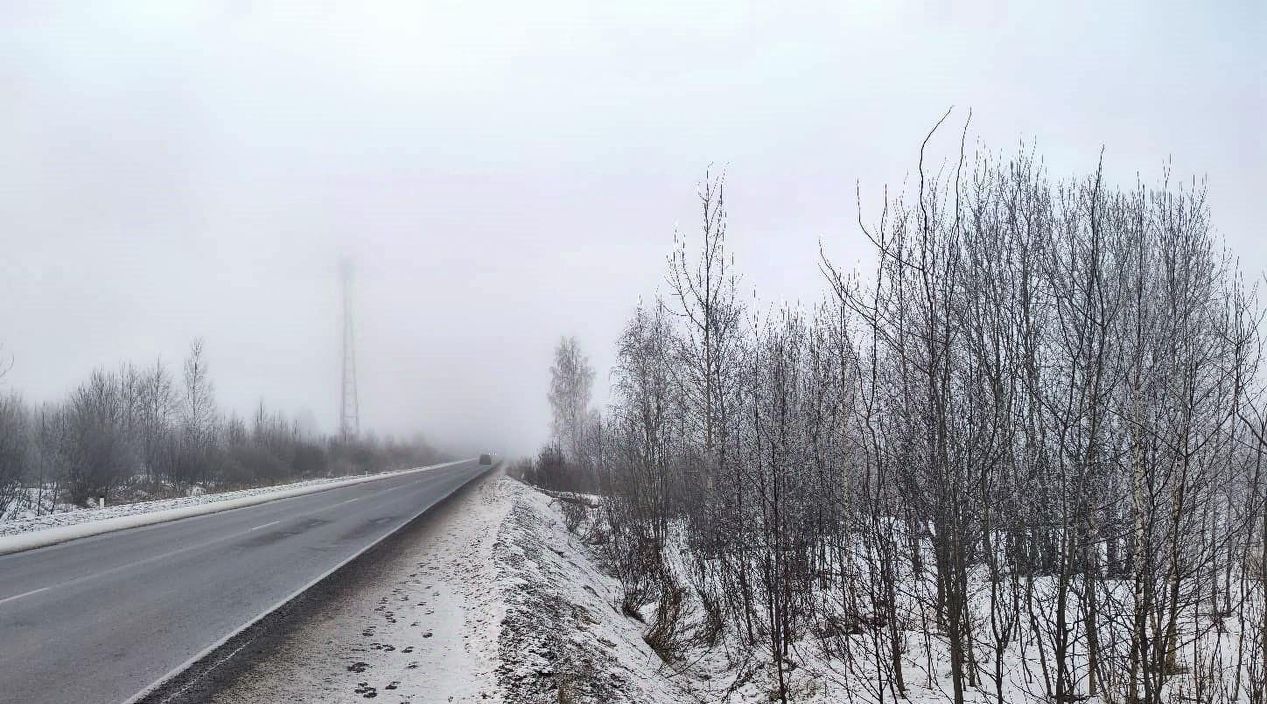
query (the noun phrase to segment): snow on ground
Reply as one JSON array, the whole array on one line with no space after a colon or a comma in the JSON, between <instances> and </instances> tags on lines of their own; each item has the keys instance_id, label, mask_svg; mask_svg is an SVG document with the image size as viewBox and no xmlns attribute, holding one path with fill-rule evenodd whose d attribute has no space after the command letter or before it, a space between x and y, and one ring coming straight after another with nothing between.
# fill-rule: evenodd
<instances>
[{"instance_id":1,"label":"snow on ground","mask_svg":"<svg viewBox=\"0 0 1267 704\"><path fill-rule=\"evenodd\" d=\"M214 699L225 704L253 704L264 701L343 702L371 699L392 702L501 702L494 672L498 663L498 640L503 600L492 554L511 504L501 482L489 477L432 511L419 531L389 557L357 568L361 571L337 598L317 607L289 632L268 658L254 662Z\"/></svg>"},{"instance_id":2,"label":"snow on ground","mask_svg":"<svg viewBox=\"0 0 1267 704\"><path fill-rule=\"evenodd\" d=\"M622 586L604 570L600 553L566 528L558 500L511 480L503 480L501 490L512 503L493 552L504 602L498 680L506 704L535 704L549 702L596 702L754 704L777 701L777 671L764 648L743 645L735 632L725 627L711 647L694 636L702 630L704 614L691 588L684 591L678 646L666 664L641 638L654 617L655 604L643 605L640 621L621 612ZM788 678L789 701L805 704L871 704L895 700L881 680L869 634L821 639L809 633L792 646ZM950 655L944 637L925 638L917 620L904 623L903 667L910 704L930 704L951 701ZM1044 702L1039 648L1014 641L1002 654L1002 702ZM1209 632L1195 652L1208 661L1215 652L1225 662L1237 658L1234 627L1225 633ZM999 700L988 674L994 653L978 642L984 681L965 692L968 703L988 704ZM1187 701L1195 686L1189 674L1173 677L1167 701ZM666 558L680 585L689 583L682 551L670 548ZM932 621L936 616L913 603L907 612ZM1233 680L1233 664L1219 676L1225 685ZM851 665L839 657L841 647L854 653ZM977 592L974 606L983 608L986 595ZM1183 660L1191 660L1195 651L1188 645ZM679 533L669 543L680 546L684 540ZM1039 580L1038 599L1049 580ZM831 598L822 594L824 609L830 608ZM988 624L988 618L978 613L978 624ZM825 642L830 643L836 654L825 653ZM933 600L925 594L925 609ZM578 533L589 534L584 523Z\"/></svg>"},{"instance_id":3,"label":"snow on ground","mask_svg":"<svg viewBox=\"0 0 1267 704\"><path fill-rule=\"evenodd\" d=\"M507 704L533 704L549 702L592 702L644 704L692 701L693 696L672 680L670 671L642 637L643 624L620 613L622 591L618 582L602 570L589 549L567 530L555 500L512 479L503 479L499 486L512 505L494 550L499 586L505 602L499 649L502 661L496 673Z\"/></svg>"}]
</instances>

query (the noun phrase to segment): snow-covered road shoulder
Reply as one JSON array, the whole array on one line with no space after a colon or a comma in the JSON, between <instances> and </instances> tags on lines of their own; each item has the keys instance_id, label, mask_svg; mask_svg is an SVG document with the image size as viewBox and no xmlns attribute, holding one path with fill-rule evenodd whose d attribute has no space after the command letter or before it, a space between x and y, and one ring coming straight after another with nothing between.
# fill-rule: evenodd
<instances>
[{"instance_id":1,"label":"snow-covered road shoulder","mask_svg":"<svg viewBox=\"0 0 1267 704\"><path fill-rule=\"evenodd\" d=\"M493 551L510 506L504 483L493 476L476 480L393 538L392 548L369 556L340 578L336 591L316 602L279 628L260 657L251 657L212 697L219 704L255 704L266 701L301 701L316 704L331 704L370 699L392 702L460 702L492 704L502 701L495 676L504 589L497 577Z\"/></svg>"},{"instance_id":2,"label":"snow-covered road shoulder","mask_svg":"<svg viewBox=\"0 0 1267 704\"><path fill-rule=\"evenodd\" d=\"M556 499L511 479L503 479L501 488L512 504L493 551L504 612L499 637L500 664L496 675L505 704L542 704L566 701L614 704L672 704L696 698L674 681L673 673L643 639L644 624L621 613L622 590L619 582L604 569L593 549L566 528Z\"/></svg>"},{"instance_id":3,"label":"snow-covered road shoulder","mask_svg":"<svg viewBox=\"0 0 1267 704\"><path fill-rule=\"evenodd\" d=\"M53 514L39 518L0 523L0 556L106 533L220 512L392 477L442 468L473 460L474 457L450 462L405 470L361 476L315 480L272 487L157 501L120 505L106 508Z\"/></svg>"}]
</instances>

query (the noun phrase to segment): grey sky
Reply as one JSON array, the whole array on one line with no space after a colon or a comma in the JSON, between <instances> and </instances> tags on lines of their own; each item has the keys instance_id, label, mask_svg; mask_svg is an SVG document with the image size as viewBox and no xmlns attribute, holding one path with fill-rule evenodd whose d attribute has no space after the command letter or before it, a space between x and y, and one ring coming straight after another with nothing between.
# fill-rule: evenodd
<instances>
[{"instance_id":1,"label":"grey sky","mask_svg":"<svg viewBox=\"0 0 1267 704\"><path fill-rule=\"evenodd\" d=\"M813 300L822 288L815 264L820 236L845 264L865 254L855 228L854 183L861 183L865 207L911 172L921 137L948 105L974 108L974 134L995 150L1032 138L1055 176L1090 169L1104 144L1110 178L1155 180L1168 156L1179 176L1208 175L1216 226L1255 274L1267 263L1258 212L1266 185L1267 13L1262 3L985 3L892 2L805 4L760 3L400 2L33 2L5 2L0 27L0 143L6 167L0 171L0 339L15 365L1 383L35 400L57 397L98 365L162 357L176 365L191 337L205 337L221 403L246 412L260 400L334 428L338 381L336 259L344 251L358 260L362 422L387 433L422 431L442 446L495 444L510 451L529 451L548 432L547 369L557 335L576 334L604 376L616 335L639 295L655 292L676 224L689 234L695 225L694 185L710 162L726 168L733 245L746 282L766 299Z\"/></svg>"}]
</instances>

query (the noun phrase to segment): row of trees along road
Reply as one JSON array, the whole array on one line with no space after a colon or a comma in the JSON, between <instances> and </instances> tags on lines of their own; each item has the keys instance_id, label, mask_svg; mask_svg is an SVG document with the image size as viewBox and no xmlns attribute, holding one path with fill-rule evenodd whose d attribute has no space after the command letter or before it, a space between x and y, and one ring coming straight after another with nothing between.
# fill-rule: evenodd
<instances>
[{"instance_id":1,"label":"row of trees along road","mask_svg":"<svg viewBox=\"0 0 1267 704\"><path fill-rule=\"evenodd\" d=\"M1080 178L1053 182L1031 153L967 158L960 154L932 173L921 155L912 195L885 198L859 226L873 249L869 267L850 273L821 255L826 294L818 305L760 311L744 305L727 241L723 180L706 177L699 193L702 227L695 240L679 237L667 262L667 295L636 309L619 339L612 402L603 419L587 408L591 371L571 339L561 345L555 365L556 444L536 464L543 484L604 494L605 548L625 586L627 612L657 605L646 639L669 660L687 642L713 643L725 634L764 651L777 670L777 697L787 702L793 646L813 641L840 666L840 676L876 702L903 698L916 685L941 688L957 704L975 690L995 701L1267 702L1267 526L1260 323L1254 292L1212 234L1204 186L1164 178L1156 187L1111 188L1099 168ZM706 614L687 626L682 605L690 595ZM947 660L948 679L935 678L937 656Z\"/></svg>"},{"instance_id":2,"label":"row of trees along road","mask_svg":"<svg viewBox=\"0 0 1267 704\"><path fill-rule=\"evenodd\" d=\"M47 511L60 501L82 506L101 497L116 501L183 495L194 489L217 490L262 486L299 479L421 465L435 461L439 454L420 439L408 442L382 441L372 437L347 440L319 437L296 422L260 406L251 419L226 414L217 406L204 344L194 341L177 377L160 361L147 366L125 364L115 371L97 369L61 402L31 405L13 393L0 397L0 518L12 510Z\"/></svg>"}]
</instances>

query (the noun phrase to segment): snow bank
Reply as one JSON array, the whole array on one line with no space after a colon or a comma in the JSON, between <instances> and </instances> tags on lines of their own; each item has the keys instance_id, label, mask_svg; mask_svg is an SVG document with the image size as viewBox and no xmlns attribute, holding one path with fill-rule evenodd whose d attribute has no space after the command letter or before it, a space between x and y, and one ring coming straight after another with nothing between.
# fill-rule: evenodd
<instances>
[{"instance_id":1,"label":"snow bank","mask_svg":"<svg viewBox=\"0 0 1267 704\"><path fill-rule=\"evenodd\" d=\"M455 461L406 470L351 477L315 480L273 487L195 496L177 499L120 505L101 509L52 514L35 519L0 523L0 555L28 550L110 532L209 514L391 477L448 467L474 458Z\"/></svg>"},{"instance_id":2,"label":"snow bank","mask_svg":"<svg viewBox=\"0 0 1267 704\"><path fill-rule=\"evenodd\" d=\"M622 590L617 580L606 573L589 547L567 530L556 500L515 480L505 479L501 483L513 502L493 549L498 572L497 587L505 604L498 644L501 662L496 675L506 704L540 704L559 702L601 702L605 704L671 704L696 699L675 680L674 674L642 638L644 624L621 613Z\"/></svg>"},{"instance_id":3,"label":"snow bank","mask_svg":"<svg viewBox=\"0 0 1267 704\"><path fill-rule=\"evenodd\" d=\"M505 704L551 704L561 701L610 704L763 704L776 700L776 672L763 648L744 645L733 631L724 628L712 647L693 635L703 627L704 615L692 590L685 586L679 637L672 659L667 663L642 639L657 607L652 603L643 607L641 621L622 612L623 588L604 566L599 552L566 528L560 500L510 479L502 482L513 503L494 548L498 590L505 605L499 640L498 684ZM890 698L873 696L864 683L877 680L867 657L859 658L863 672L846 673L842 663L825 654L812 637L795 644L788 700L803 704L873 704ZM925 653L912 636L906 662L911 704L931 704L947 701L948 656L934 640L934 653ZM665 554L679 584L687 584L681 536L676 534ZM985 691L973 689L969 701L978 704L995 701ZM933 671L924 670L925 662L933 663ZM1009 697L1006 701L1036 701Z\"/></svg>"}]
</instances>

